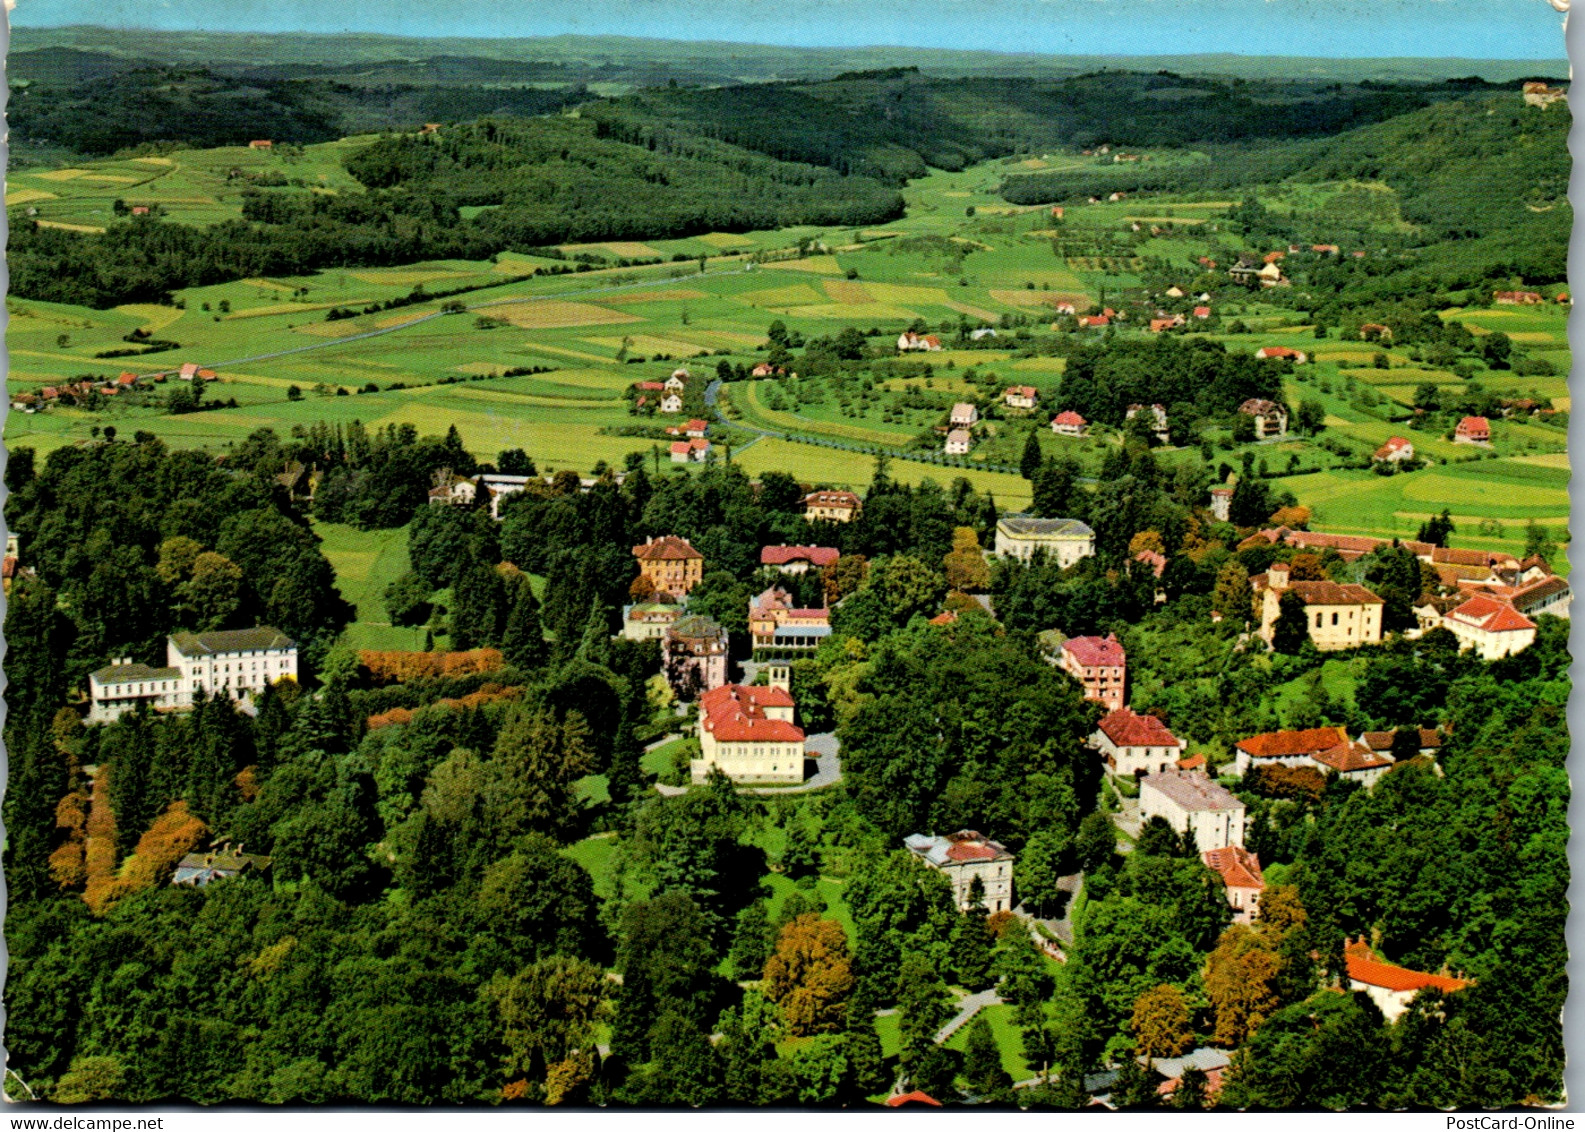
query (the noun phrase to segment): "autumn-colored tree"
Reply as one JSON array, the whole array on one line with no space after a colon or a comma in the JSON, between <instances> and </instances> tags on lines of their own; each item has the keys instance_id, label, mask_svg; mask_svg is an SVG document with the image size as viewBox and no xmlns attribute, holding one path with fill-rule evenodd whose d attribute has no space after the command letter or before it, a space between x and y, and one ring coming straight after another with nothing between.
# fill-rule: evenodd
<instances>
[{"instance_id":1,"label":"autumn-colored tree","mask_svg":"<svg viewBox=\"0 0 1585 1132\"><path fill-rule=\"evenodd\" d=\"M1294 529L1306 529L1312 515L1310 508L1303 506L1292 506L1278 509L1270 516L1270 520L1273 525L1279 527L1285 526Z\"/></svg>"},{"instance_id":2,"label":"autumn-colored tree","mask_svg":"<svg viewBox=\"0 0 1585 1132\"><path fill-rule=\"evenodd\" d=\"M207 832L204 822L188 812L186 800L176 800L170 805L141 836L133 852L122 864L117 881L115 898L149 889L167 882L180 861L200 844Z\"/></svg>"},{"instance_id":3,"label":"autumn-colored tree","mask_svg":"<svg viewBox=\"0 0 1585 1132\"><path fill-rule=\"evenodd\" d=\"M970 527L957 527L954 531L951 551L944 556L943 563L948 584L954 589L969 592L984 591L989 585L990 577L988 565L980 547L977 533Z\"/></svg>"},{"instance_id":4,"label":"autumn-colored tree","mask_svg":"<svg viewBox=\"0 0 1585 1132\"><path fill-rule=\"evenodd\" d=\"M1142 530L1133 535L1129 542L1128 551L1130 558L1144 552L1153 552L1159 554L1165 554L1165 546L1160 533L1154 530Z\"/></svg>"},{"instance_id":5,"label":"autumn-colored tree","mask_svg":"<svg viewBox=\"0 0 1585 1132\"><path fill-rule=\"evenodd\" d=\"M1307 913L1301 901L1298 888L1294 885L1272 885L1265 889L1261 895L1260 906L1257 920L1259 924L1285 937L1290 931L1303 927L1307 920Z\"/></svg>"},{"instance_id":6,"label":"autumn-colored tree","mask_svg":"<svg viewBox=\"0 0 1585 1132\"><path fill-rule=\"evenodd\" d=\"M1313 552L1302 552L1295 555L1289 562L1290 579L1294 581L1323 581L1328 579L1320 555Z\"/></svg>"},{"instance_id":7,"label":"autumn-colored tree","mask_svg":"<svg viewBox=\"0 0 1585 1132\"><path fill-rule=\"evenodd\" d=\"M388 651L365 650L358 652L358 660L376 683L404 683L417 679L443 676L454 677L495 671L503 665L504 659L500 649L480 648L471 650L450 652Z\"/></svg>"},{"instance_id":8,"label":"autumn-colored tree","mask_svg":"<svg viewBox=\"0 0 1585 1132\"><path fill-rule=\"evenodd\" d=\"M1241 622L1252 617L1252 592L1247 571L1237 559L1229 559L1219 570L1212 596L1213 609L1226 618Z\"/></svg>"},{"instance_id":9,"label":"autumn-colored tree","mask_svg":"<svg viewBox=\"0 0 1585 1132\"><path fill-rule=\"evenodd\" d=\"M656 592L656 588L652 578L646 574L640 573L632 582L629 587L629 595L634 603L642 603L652 601Z\"/></svg>"},{"instance_id":10,"label":"autumn-colored tree","mask_svg":"<svg viewBox=\"0 0 1585 1132\"><path fill-rule=\"evenodd\" d=\"M1273 933L1260 932L1244 924L1234 924L1225 930L1207 961L1204 977L1205 990L1215 1015L1215 1037L1218 1044L1232 1046L1242 1045L1281 1005L1278 988L1281 960Z\"/></svg>"},{"instance_id":11,"label":"autumn-colored tree","mask_svg":"<svg viewBox=\"0 0 1585 1132\"><path fill-rule=\"evenodd\" d=\"M96 914L110 898L115 879L116 838L117 828L111 797L110 779L111 771L108 765L101 764L93 778L85 827L84 866L85 883L84 900Z\"/></svg>"},{"instance_id":12,"label":"autumn-colored tree","mask_svg":"<svg viewBox=\"0 0 1585 1132\"><path fill-rule=\"evenodd\" d=\"M89 801L86 790L78 790L64 796L56 807L56 826L66 832L66 838L50 855L49 866L52 879L63 889L77 889L86 879L85 858L86 826Z\"/></svg>"},{"instance_id":13,"label":"autumn-colored tree","mask_svg":"<svg viewBox=\"0 0 1585 1132\"><path fill-rule=\"evenodd\" d=\"M1187 1053L1193 1048L1194 1040L1188 1008L1180 988L1169 984L1161 984L1139 996L1135 1003L1130 1025L1139 1053L1153 1058L1176 1057Z\"/></svg>"},{"instance_id":14,"label":"autumn-colored tree","mask_svg":"<svg viewBox=\"0 0 1585 1132\"><path fill-rule=\"evenodd\" d=\"M799 1037L838 1030L845 1019L847 1000L854 983L845 932L837 921L821 919L812 913L800 916L784 926L778 936L774 952L766 963L764 974L766 996L779 1007L788 1032Z\"/></svg>"},{"instance_id":15,"label":"autumn-colored tree","mask_svg":"<svg viewBox=\"0 0 1585 1132\"><path fill-rule=\"evenodd\" d=\"M842 555L837 561L822 568L822 578L828 607L862 587L868 573L868 559L862 555Z\"/></svg>"}]
</instances>

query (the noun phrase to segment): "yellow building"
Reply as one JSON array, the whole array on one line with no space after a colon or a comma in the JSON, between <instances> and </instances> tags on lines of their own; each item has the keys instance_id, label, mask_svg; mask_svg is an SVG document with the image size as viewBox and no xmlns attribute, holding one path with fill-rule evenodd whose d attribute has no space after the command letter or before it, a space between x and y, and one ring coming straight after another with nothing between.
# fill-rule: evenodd
<instances>
[{"instance_id":1,"label":"yellow building","mask_svg":"<svg viewBox=\"0 0 1585 1132\"><path fill-rule=\"evenodd\" d=\"M652 582L657 592L664 592L676 598L683 598L702 579L704 559L684 538L669 535L648 539L645 544L633 548L632 552L638 560L641 573Z\"/></svg>"},{"instance_id":2,"label":"yellow building","mask_svg":"<svg viewBox=\"0 0 1585 1132\"><path fill-rule=\"evenodd\" d=\"M1308 636L1320 651L1330 651L1377 643L1382 640L1383 599L1362 586L1324 581L1289 581L1287 564L1274 563L1269 572L1263 597L1261 637L1268 642L1272 641L1283 595L1288 592L1296 593L1304 602Z\"/></svg>"}]
</instances>

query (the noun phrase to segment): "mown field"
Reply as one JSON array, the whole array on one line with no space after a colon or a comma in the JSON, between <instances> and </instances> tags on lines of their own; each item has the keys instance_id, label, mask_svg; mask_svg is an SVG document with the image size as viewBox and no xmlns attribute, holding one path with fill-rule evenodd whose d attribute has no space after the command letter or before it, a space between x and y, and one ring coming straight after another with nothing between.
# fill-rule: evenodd
<instances>
[{"instance_id":1,"label":"mown field","mask_svg":"<svg viewBox=\"0 0 1585 1132\"><path fill-rule=\"evenodd\" d=\"M174 445L222 450L260 427L284 432L319 421L414 425L427 434L455 425L469 447L487 457L509 446L527 449L545 472L615 462L636 451L665 467L658 438L616 434L636 422L622 396L632 381L660 379L681 363L708 377L721 359L752 368L762 357L773 320L811 338L853 327L891 337L917 319L935 327L1000 323L1005 314L1043 325L1060 301L1089 309L1135 285L1141 255L1186 262L1205 252L1229 200L1152 198L1069 208L1060 222L1047 209L1010 206L995 192L1006 175L1063 167L1072 155L1049 154L931 174L906 187L907 218L866 230L799 229L567 246L563 253L666 262L527 278L557 261L518 255L240 281L182 291L171 306L131 305L102 310L10 299L8 386L13 394L87 375L153 374L193 360L220 373L205 396L237 405L174 417L162 409L171 383L91 412L69 409L9 415L6 442L46 450L90 439L95 429L146 430ZM1459 524L1455 544L1517 549L1532 518L1565 535L1568 478L1564 431L1525 419L1495 422L1493 450L1478 453L1402 421L1420 385L1456 392L1464 382L1396 347L1322 338L1275 293L1222 291L1212 334L1237 350L1285 344L1313 355L1288 383L1289 400L1318 399L1327 413L1323 436L1252 445L1255 455L1331 530L1402 536L1445 507ZM1020 356L1006 328L991 348L931 353L929 376L878 380L859 400L789 400L772 380L729 386L731 459L752 473L789 468L807 482L863 488L873 474L873 455L830 445L892 450L896 479L947 483L961 475L1009 510L1029 503L1027 482L983 464L1015 464L1027 430L1061 408L1062 359ZM356 138L281 154L231 148L25 171L7 181L11 217L102 227L114 201L161 206L172 219L204 224L236 216L248 175L280 175L300 182L275 192L358 192L340 162L366 140ZM931 410L904 406L909 390L966 395L968 367L1040 390L1041 406L1030 420L999 420L960 468L900 457L935 422ZM1481 371L1485 388L1568 410L1566 310L1553 307L1448 309L1478 335L1502 331L1529 355L1551 361L1558 377ZM1441 467L1390 479L1338 467L1341 458L1316 442L1329 438L1361 453L1395 435L1407 435ZM1390 191L1378 185L1279 186L1261 199L1275 211L1365 200L1381 225L1397 224ZM1102 430L1078 442L1039 431L1043 451L1073 453L1093 473L1116 438ZM1129 254L1058 255L1058 222L1068 249L1141 224ZM95 357L122 348L135 330L181 347L128 359ZM365 554L389 563L379 549L334 536L354 586ZM1214 433L1213 463L1238 464L1241 449ZM461 288L465 313L442 314L439 293ZM372 641L411 637L359 617ZM1201 459L1193 450L1161 454L1166 463ZM821 443L755 436L760 428ZM351 308L355 317L326 319L332 308Z\"/></svg>"}]
</instances>

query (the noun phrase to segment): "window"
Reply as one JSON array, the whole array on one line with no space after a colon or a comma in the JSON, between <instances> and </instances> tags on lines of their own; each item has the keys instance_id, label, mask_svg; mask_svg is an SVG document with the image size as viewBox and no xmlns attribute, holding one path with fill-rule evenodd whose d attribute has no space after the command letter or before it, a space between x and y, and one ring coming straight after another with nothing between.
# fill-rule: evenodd
<instances>
[{"instance_id":1,"label":"window","mask_svg":"<svg viewBox=\"0 0 1585 1132\"><path fill-rule=\"evenodd\" d=\"M1332 615L1332 625L1334 626L1338 625L1339 621L1339 614L1335 612Z\"/></svg>"}]
</instances>

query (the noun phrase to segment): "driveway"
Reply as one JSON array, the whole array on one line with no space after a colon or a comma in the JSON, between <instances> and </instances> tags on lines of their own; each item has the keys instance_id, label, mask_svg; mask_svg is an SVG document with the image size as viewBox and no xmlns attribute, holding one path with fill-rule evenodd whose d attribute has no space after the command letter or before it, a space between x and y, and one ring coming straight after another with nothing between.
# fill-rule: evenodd
<instances>
[{"instance_id":1,"label":"driveway","mask_svg":"<svg viewBox=\"0 0 1585 1132\"><path fill-rule=\"evenodd\" d=\"M740 786L740 792L747 795L778 796L804 793L823 788L841 780L841 769L839 753L840 745L835 733L822 733L806 737L806 773L811 761L814 765L813 773L801 784L790 786ZM657 783L654 790L665 796L676 796L687 792L689 786L671 786Z\"/></svg>"}]
</instances>

